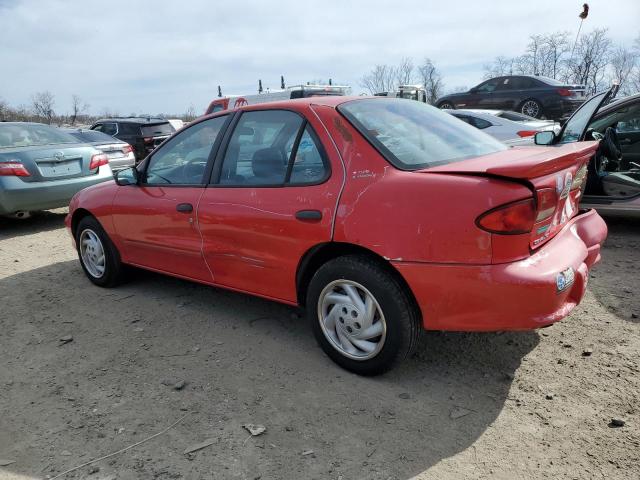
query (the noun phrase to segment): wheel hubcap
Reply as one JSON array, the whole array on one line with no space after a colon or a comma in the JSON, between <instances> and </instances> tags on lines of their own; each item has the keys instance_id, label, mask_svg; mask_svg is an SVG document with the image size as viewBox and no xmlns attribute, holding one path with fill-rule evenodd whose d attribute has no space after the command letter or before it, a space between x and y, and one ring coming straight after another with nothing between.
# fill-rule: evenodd
<instances>
[{"instance_id":1,"label":"wheel hubcap","mask_svg":"<svg viewBox=\"0 0 640 480\"><path fill-rule=\"evenodd\" d=\"M445 103L441 105L440 109L452 109L452 108L451 104L447 103Z\"/></svg>"},{"instance_id":2,"label":"wheel hubcap","mask_svg":"<svg viewBox=\"0 0 640 480\"><path fill-rule=\"evenodd\" d=\"M369 291L359 283L347 280L337 280L326 286L321 293L318 303L318 316L321 328L325 336L336 350L346 357L357 360L367 360L377 355L383 347L386 337L386 322L382 311L377 301Z\"/></svg>"},{"instance_id":3,"label":"wheel hubcap","mask_svg":"<svg viewBox=\"0 0 640 480\"><path fill-rule=\"evenodd\" d=\"M539 107L537 103L533 101L528 101L523 104L522 111L523 114L533 117L537 117L539 113Z\"/></svg>"},{"instance_id":4,"label":"wheel hubcap","mask_svg":"<svg viewBox=\"0 0 640 480\"><path fill-rule=\"evenodd\" d=\"M80 256L85 267L89 274L95 278L100 278L104 275L105 269L105 257L103 245L95 232L89 229L84 229L81 234L79 242L80 246Z\"/></svg>"}]
</instances>

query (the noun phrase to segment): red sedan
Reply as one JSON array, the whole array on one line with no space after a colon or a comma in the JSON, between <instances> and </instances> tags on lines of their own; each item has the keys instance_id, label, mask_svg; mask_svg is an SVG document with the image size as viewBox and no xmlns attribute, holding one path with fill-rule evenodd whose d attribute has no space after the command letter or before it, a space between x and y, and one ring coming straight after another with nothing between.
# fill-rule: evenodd
<instances>
[{"instance_id":1,"label":"red sedan","mask_svg":"<svg viewBox=\"0 0 640 480\"><path fill-rule=\"evenodd\" d=\"M599 146L595 141L548 147L522 147L509 149L476 129L432 107L403 99L324 97L249 106L201 118L163 143L139 167L118 172L116 180L83 190L72 199L67 222L85 272L94 285L113 286L121 279L126 264L306 308L314 334L324 351L342 367L361 374L379 374L412 353L421 328L433 330L481 331L531 329L547 326L563 318L583 299L590 267L600 259L600 248L607 235L606 225L595 211L578 209L588 161Z\"/></svg>"}]
</instances>

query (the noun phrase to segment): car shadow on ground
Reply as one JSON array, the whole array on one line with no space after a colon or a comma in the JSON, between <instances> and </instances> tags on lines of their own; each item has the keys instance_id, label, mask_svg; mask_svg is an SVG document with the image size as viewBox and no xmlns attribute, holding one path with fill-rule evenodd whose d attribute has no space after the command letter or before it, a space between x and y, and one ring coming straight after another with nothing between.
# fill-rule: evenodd
<instances>
[{"instance_id":1,"label":"car shadow on ground","mask_svg":"<svg viewBox=\"0 0 640 480\"><path fill-rule=\"evenodd\" d=\"M538 343L537 332L493 334L426 333L416 354L390 373L374 378L359 377L337 367L323 354L298 310L264 300L134 269L127 283L115 289L99 289L88 282L76 261L67 261L0 279L0 296L5 299L0 322L0 400L6 413L0 433L0 457L17 461L5 470L35 478L51 475L135 443L186 416L181 423L164 434L125 453L98 464L103 475L116 474L119 479L167 476L171 478L288 478L406 479L472 446L510 402L514 407L518 399L510 398L511 381L522 360ZM252 438L242 426L248 423L265 425L266 433ZM213 444L195 453L183 454L186 448L210 438ZM83 478L89 471L85 467L68 478Z\"/></svg>"},{"instance_id":2,"label":"car shadow on ground","mask_svg":"<svg viewBox=\"0 0 640 480\"><path fill-rule=\"evenodd\" d=\"M64 226L64 220L68 211L66 208L47 211L33 212L30 217L24 219L20 219L0 216L0 240L6 239L58 229Z\"/></svg>"},{"instance_id":3,"label":"car shadow on ground","mask_svg":"<svg viewBox=\"0 0 640 480\"><path fill-rule=\"evenodd\" d=\"M640 323L640 219L636 218L618 217L604 217L608 227L608 237L602 251L602 262L592 271L589 286L599 301L610 311L622 319L636 323Z\"/></svg>"}]
</instances>

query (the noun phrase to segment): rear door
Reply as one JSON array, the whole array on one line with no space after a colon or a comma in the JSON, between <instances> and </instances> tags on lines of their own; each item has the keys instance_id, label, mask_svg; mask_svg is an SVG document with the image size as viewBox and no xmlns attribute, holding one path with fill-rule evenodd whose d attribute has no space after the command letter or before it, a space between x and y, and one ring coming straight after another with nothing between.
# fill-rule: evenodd
<instances>
[{"instance_id":1,"label":"rear door","mask_svg":"<svg viewBox=\"0 0 640 480\"><path fill-rule=\"evenodd\" d=\"M204 256L213 273L215 283L234 289L290 302L296 302L296 271L301 258L312 246L331 240L333 218L343 178L343 170L336 151L322 126L315 117L285 110L252 110L241 112L233 131L229 133L227 147L220 150L211 184L201 197L198 209L198 221L203 237Z\"/></svg>"},{"instance_id":2,"label":"rear door","mask_svg":"<svg viewBox=\"0 0 640 480\"><path fill-rule=\"evenodd\" d=\"M123 245L122 252L125 262L199 281L211 282L212 276L201 254L202 239L198 230L196 211L198 202L204 191L212 159L228 121L228 115L199 122L183 130L148 158L139 185L119 186L113 201L113 223Z\"/></svg>"}]
</instances>

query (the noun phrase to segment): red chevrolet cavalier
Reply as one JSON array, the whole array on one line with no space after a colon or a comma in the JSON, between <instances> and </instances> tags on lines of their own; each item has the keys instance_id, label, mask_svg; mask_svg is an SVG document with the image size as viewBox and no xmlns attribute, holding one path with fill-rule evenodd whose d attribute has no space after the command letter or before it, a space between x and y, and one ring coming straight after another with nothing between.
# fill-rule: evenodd
<instances>
[{"instance_id":1,"label":"red chevrolet cavalier","mask_svg":"<svg viewBox=\"0 0 640 480\"><path fill-rule=\"evenodd\" d=\"M585 293L589 268L600 259L600 248L607 234L606 225L594 210L582 211L578 206L588 164L599 143L583 142L551 147L522 147L509 149L476 129L432 107L403 99L324 97L248 106L199 119L167 140L135 169L119 171L115 180L80 191L71 202L67 222L85 272L94 285L115 286L126 264L306 308L314 335L326 353L341 366L361 374L379 374L412 353L421 329L471 331L532 329L547 326L565 317L580 301Z\"/></svg>"}]
</instances>

